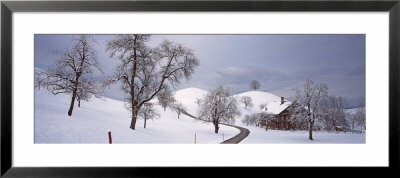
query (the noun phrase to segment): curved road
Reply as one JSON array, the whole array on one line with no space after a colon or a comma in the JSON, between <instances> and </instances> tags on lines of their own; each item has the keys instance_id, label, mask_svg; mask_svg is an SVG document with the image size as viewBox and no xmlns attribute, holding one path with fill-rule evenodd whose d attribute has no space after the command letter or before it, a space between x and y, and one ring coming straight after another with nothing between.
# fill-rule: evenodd
<instances>
[{"instance_id":1,"label":"curved road","mask_svg":"<svg viewBox=\"0 0 400 178\"><path fill-rule=\"evenodd\" d=\"M237 135L229 139L222 142L221 144L237 144L248 136L250 132L248 129L241 127L233 125L226 124L220 123L223 125L224 125L236 128L240 130L240 133ZM184 114L195 119L199 120L198 118L190 114L184 110L181 110L182 114Z\"/></svg>"},{"instance_id":2,"label":"curved road","mask_svg":"<svg viewBox=\"0 0 400 178\"><path fill-rule=\"evenodd\" d=\"M226 140L220 144L236 144L238 143L244 139L249 135L250 131L248 129L241 127L233 125L223 124L224 125L236 128L240 130L240 133L237 135L227 140Z\"/></svg>"}]
</instances>

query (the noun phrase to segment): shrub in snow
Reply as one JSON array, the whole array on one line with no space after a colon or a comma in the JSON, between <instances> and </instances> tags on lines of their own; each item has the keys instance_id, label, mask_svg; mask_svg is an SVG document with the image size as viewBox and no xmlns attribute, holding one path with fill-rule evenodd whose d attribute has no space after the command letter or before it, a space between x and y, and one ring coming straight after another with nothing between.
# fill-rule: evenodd
<instances>
[{"instance_id":1,"label":"shrub in snow","mask_svg":"<svg viewBox=\"0 0 400 178\"><path fill-rule=\"evenodd\" d=\"M244 104L245 108L245 109L252 108L253 106L252 98L248 96L243 96L239 98L239 101Z\"/></svg>"},{"instance_id":2,"label":"shrub in snow","mask_svg":"<svg viewBox=\"0 0 400 178\"><path fill-rule=\"evenodd\" d=\"M161 116L154 110L153 105L154 104L149 103L145 103L141 109L140 108L138 116L143 119L144 119L144 128L146 128L147 119L148 120L158 119Z\"/></svg>"}]
</instances>

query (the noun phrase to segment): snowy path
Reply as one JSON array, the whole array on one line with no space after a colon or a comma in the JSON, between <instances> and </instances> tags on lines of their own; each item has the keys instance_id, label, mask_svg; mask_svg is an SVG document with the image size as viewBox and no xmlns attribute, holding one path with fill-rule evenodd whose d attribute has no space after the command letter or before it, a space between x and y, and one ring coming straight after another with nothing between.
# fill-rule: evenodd
<instances>
[{"instance_id":1,"label":"snowy path","mask_svg":"<svg viewBox=\"0 0 400 178\"><path fill-rule=\"evenodd\" d=\"M247 137L249 135L250 131L247 129L246 128L233 125L225 124L221 124L223 125L238 129L240 130L240 133L236 135L233 137L229 138L229 139L222 142L220 143L223 144L237 144ZM197 119L199 119L196 117L184 110L182 110L182 113L192 118Z\"/></svg>"},{"instance_id":2,"label":"snowy path","mask_svg":"<svg viewBox=\"0 0 400 178\"><path fill-rule=\"evenodd\" d=\"M236 128L240 130L240 133L237 135L227 140L226 140L220 144L237 144L247 137L250 133L251 132L247 129L242 127L231 125L224 124L224 125L229 126Z\"/></svg>"}]
</instances>

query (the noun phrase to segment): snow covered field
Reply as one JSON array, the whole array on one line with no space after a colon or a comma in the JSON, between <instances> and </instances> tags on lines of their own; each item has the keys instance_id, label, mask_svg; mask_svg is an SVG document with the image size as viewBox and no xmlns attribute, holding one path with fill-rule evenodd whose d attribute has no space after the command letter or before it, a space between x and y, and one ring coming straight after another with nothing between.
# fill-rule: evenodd
<instances>
[{"instance_id":1,"label":"snow covered field","mask_svg":"<svg viewBox=\"0 0 400 178\"><path fill-rule=\"evenodd\" d=\"M75 106L73 113L71 117L67 116L70 99L70 95L53 95L42 90L35 92L35 143L95 143L108 144L108 138L107 131L111 129L112 135L113 143L141 143L145 144L156 143L168 143L193 144L195 132L196 134L196 143L218 143L222 142L222 133L226 140L238 134L240 130L220 124L220 129L219 134L214 134L214 126L210 123L196 120L182 114L178 120L176 112L169 109L165 111L158 105L155 106L157 112L161 115L161 119L149 120L148 119L146 129L143 128L144 121L140 119L137 120L135 132L128 127L131 121L128 110L125 109L124 102L107 98L96 98L88 102L82 102L80 107ZM258 127L243 125L242 121L246 114L252 114L260 111L259 105L280 102L280 97L270 93L254 91L234 95L238 97L243 96L251 96L254 106L251 108L245 109L242 103L239 106L242 115L236 119L235 125L250 129L250 135L239 143L248 144L299 143L303 144L312 143L365 143L365 133L361 134L326 132L313 132L314 141L308 140L308 131L293 131L271 130L266 131ZM193 115L197 115L197 109L196 98L203 98L207 91L196 88L185 88L174 93L175 98L181 102L187 112Z\"/></svg>"},{"instance_id":2,"label":"snow covered field","mask_svg":"<svg viewBox=\"0 0 400 178\"><path fill-rule=\"evenodd\" d=\"M329 144L365 144L365 134L357 134L340 132L338 133L334 132L330 132L314 131L313 134L313 140L312 141L308 139L308 131L294 131L274 130L270 130L266 131L265 129L257 127L247 127L250 131L249 136L240 143L243 144L258 144L262 143L273 144Z\"/></svg>"},{"instance_id":3,"label":"snow covered field","mask_svg":"<svg viewBox=\"0 0 400 178\"><path fill-rule=\"evenodd\" d=\"M152 120L147 121L146 129L143 128L144 121L140 119L137 122L135 131L129 128L130 122L131 121L128 110L125 109L123 102L107 98L94 99L89 102L82 102L80 109L76 103L71 117L67 115L70 99L70 95L53 95L42 90L35 92L35 143L93 143L108 144L108 138L107 131L111 129L113 143L142 143L146 144L151 143L169 143L190 144L194 144L194 136L196 132L196 143L218 143L222 142L222 133L226 139L231 138L239 133L238 129L222 125L221 124L219 134L214 134L214 126L210 123L199 121L183 115L178 120L176 112L169 110L164 111L161 107L157 105L156 109L161 115L160 119ZM184 99L185 93L192 93L193 91L187 90L180 94ZM184 103L189 101L181 101Z\"/></svg>"}]
</instances>

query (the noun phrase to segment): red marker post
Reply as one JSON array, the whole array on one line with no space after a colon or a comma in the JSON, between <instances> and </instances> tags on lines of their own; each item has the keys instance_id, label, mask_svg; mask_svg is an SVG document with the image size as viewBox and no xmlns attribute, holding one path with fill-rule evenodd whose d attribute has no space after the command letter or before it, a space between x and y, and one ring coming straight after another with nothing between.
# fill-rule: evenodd
<instances>
[{"instance_id":1,"label":"red marker post","mask_svg":"<svg viewBox=\"0 0 400 178\"><path fill-rule=\"evenodd\" d=\"M112 131L108 130L109 144L112 144L112 139L111 132Z\"/></svg>"}]
</instances>

